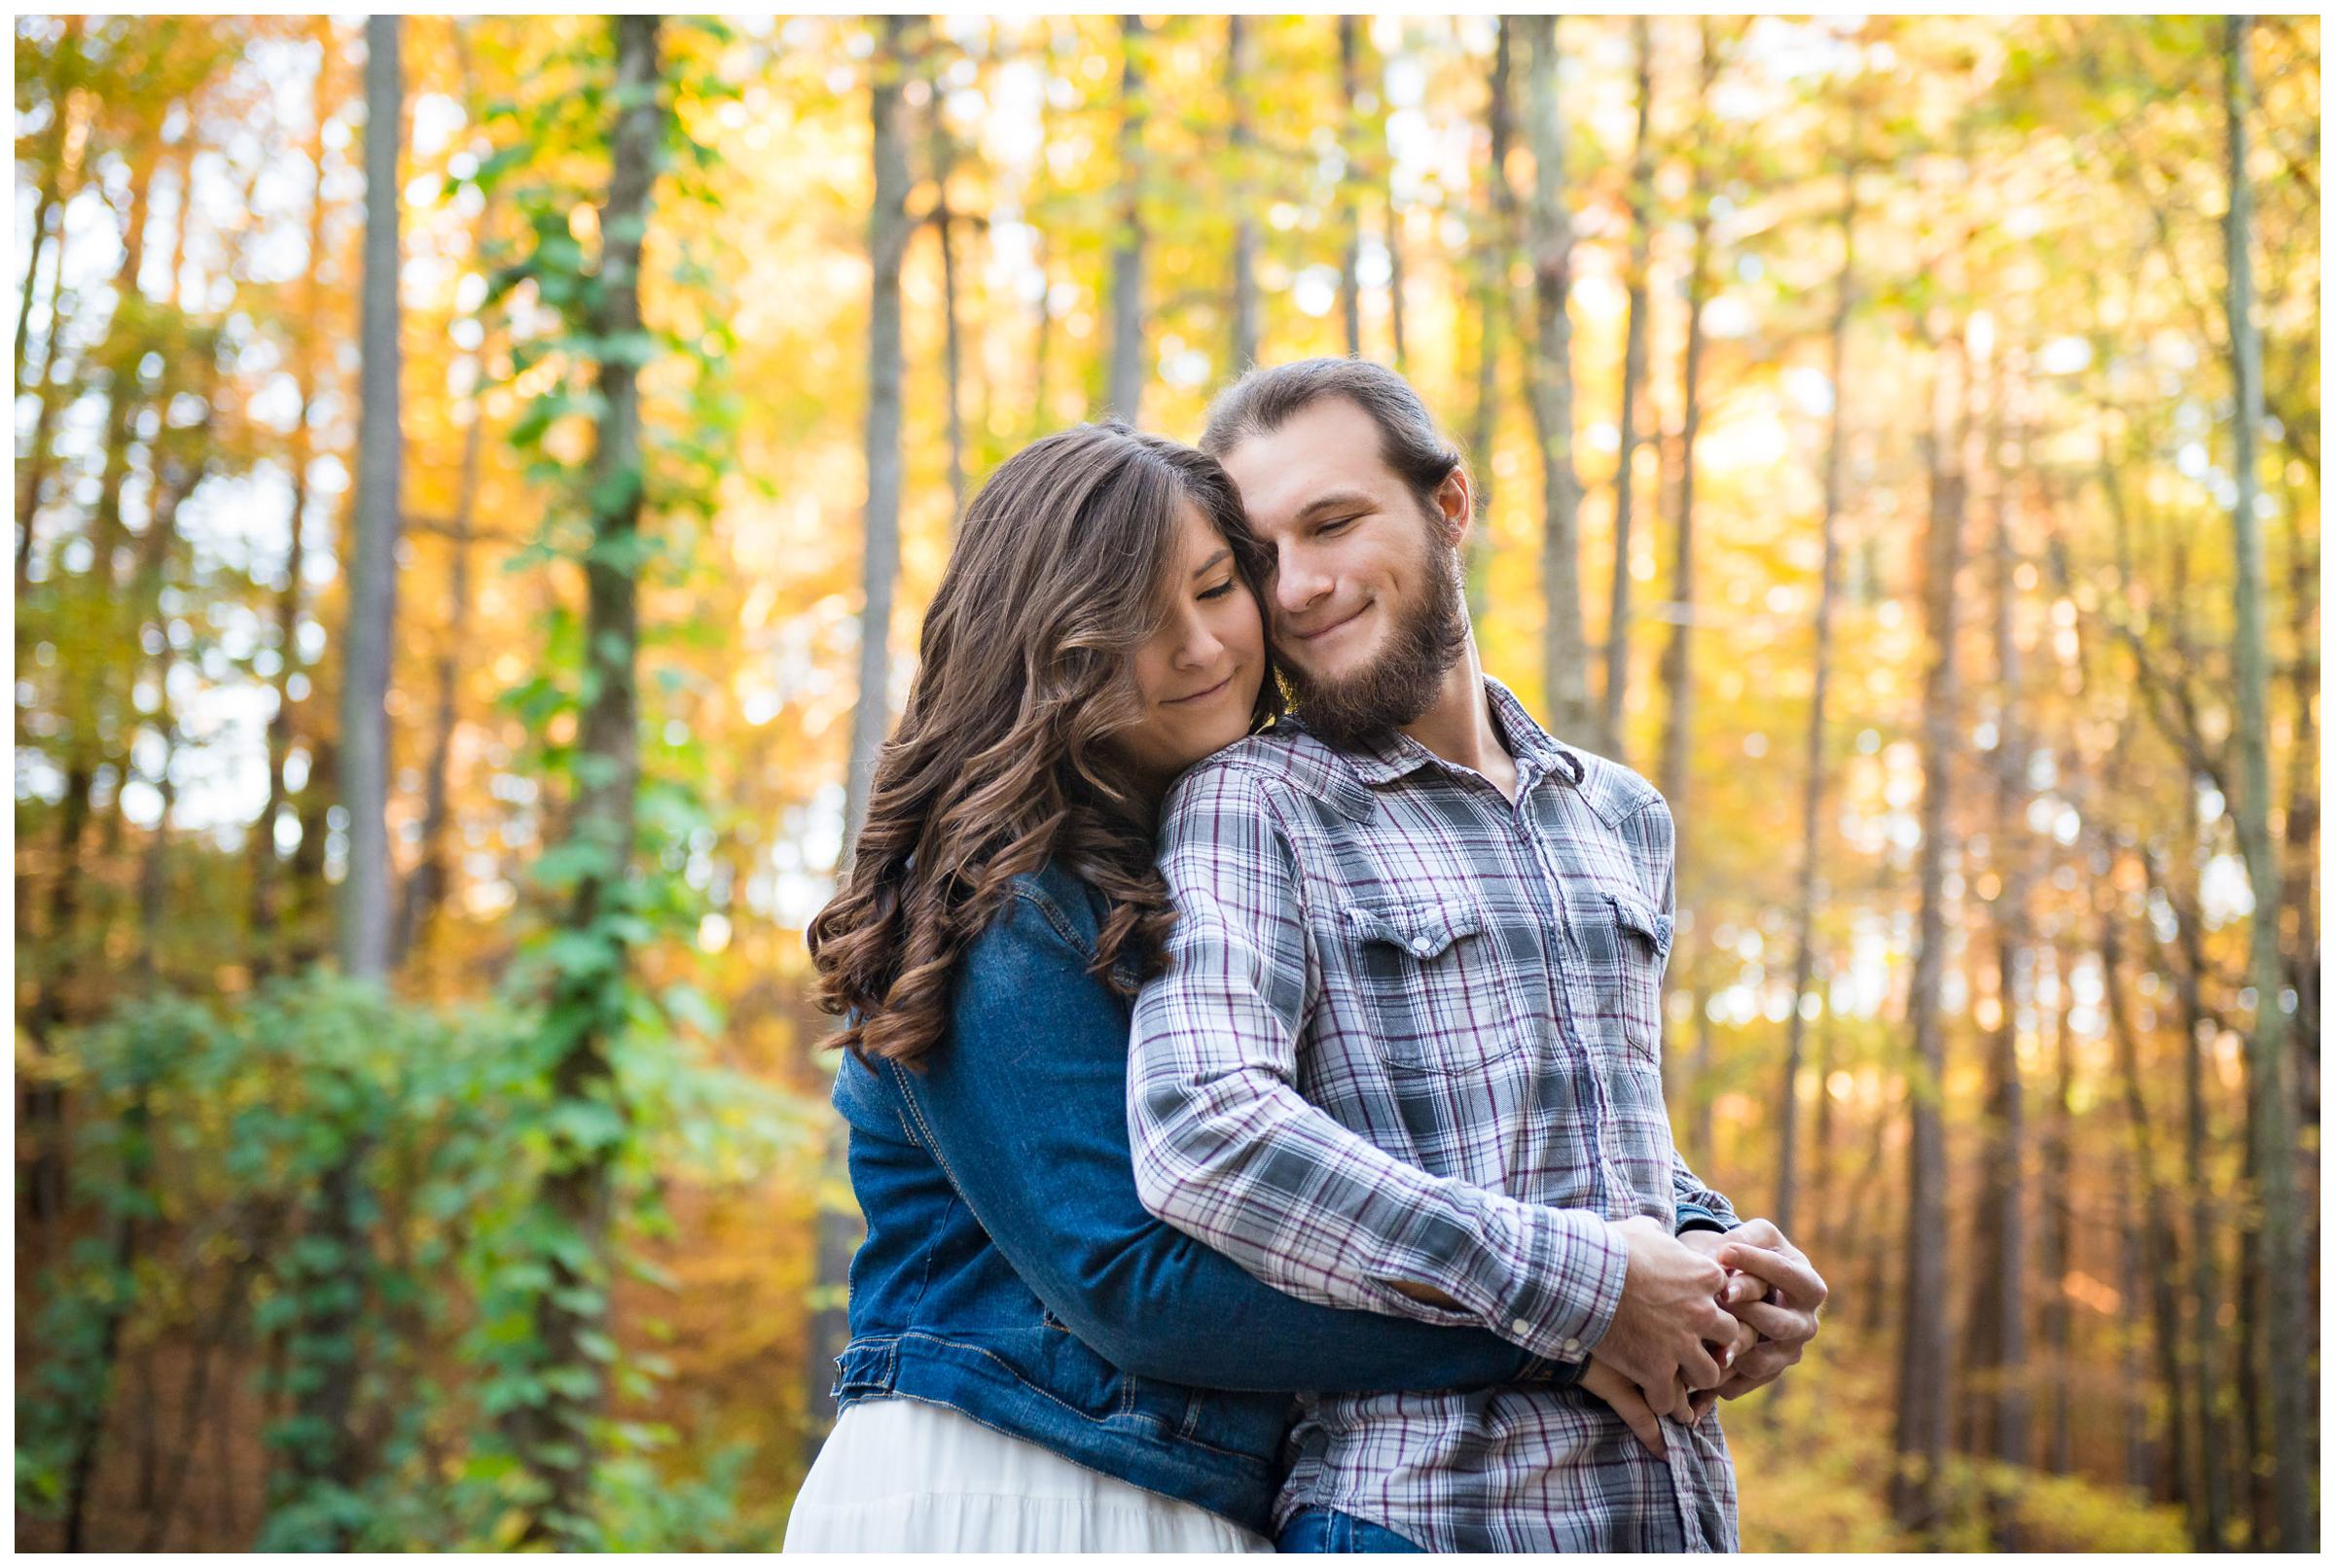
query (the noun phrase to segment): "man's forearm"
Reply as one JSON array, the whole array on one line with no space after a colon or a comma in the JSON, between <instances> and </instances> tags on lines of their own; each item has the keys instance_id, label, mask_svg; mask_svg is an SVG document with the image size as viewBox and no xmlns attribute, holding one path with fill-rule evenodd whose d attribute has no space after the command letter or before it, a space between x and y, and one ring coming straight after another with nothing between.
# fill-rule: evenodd
<instances>
[{"instance_id":1,"label":"man's forearm","mask_svg":"<svg viewBox=\"0 0 2335 1568\"><path fill-rule=\"evenodd\" d=\"M1151 1212L1231 1257L1261 1279L1301 1298L1441 1323L1472 1322L1552 1360L1579 1361L1602 1336L1620 1300L1627 1254L1603 1218L1593 1211L1533 1206L1405 1164L1345 1128L1272 1075L1252 1067L1194 1085L1156 1069L1138 1086L1131 1120L1138 1190Z\"/></svg>"}]
</instances>

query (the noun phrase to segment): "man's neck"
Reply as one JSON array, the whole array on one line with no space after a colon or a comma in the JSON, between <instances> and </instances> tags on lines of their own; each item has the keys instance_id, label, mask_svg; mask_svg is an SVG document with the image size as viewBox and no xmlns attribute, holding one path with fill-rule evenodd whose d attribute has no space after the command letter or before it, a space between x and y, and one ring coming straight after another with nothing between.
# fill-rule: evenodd
<instances>
[{"instance_id":1,"label":"man's neck","mask_svg":"<svg viewBox=\"0 0 2335 1568\"><path fill-rule=\"evenodd\" d=\"M1402 732L1447 763L1467 767L1487 777L1513 799L1516 772L1513 757L1502 743L1490 708L1478 651L1471 632L1465 651L1445 675L1435 701L1412 724L1402 727Z\"/></svg>"}]
</instances>

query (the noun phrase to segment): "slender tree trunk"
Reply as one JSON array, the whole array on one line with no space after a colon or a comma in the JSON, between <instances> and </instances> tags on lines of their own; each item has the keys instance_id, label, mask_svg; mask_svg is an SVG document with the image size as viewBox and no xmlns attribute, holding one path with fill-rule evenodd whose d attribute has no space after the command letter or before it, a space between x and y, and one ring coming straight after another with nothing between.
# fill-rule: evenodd
<instances>
[{"instance_id":1,"label":"slender tree trunk","mask_svg":"<svg viewBox=\"0 0 2335 1568\"><path fill-rule=\"evenodd\" d=\"M1233 119L1230 132L1237 204L1234 230L1231 371L1236 376L1256 363L1261 336L1261 301L1257 272L1260 237L1254 212L1255 136L1248 95L1256 80L1255 31L1240 15L1227 18L1228 36L1225 62L1225 89Z\"/></svg>"},{"instance_id":2,"label":"slender tree trunk","mask_svg":"<svg viewBox=\"0 0 2335 1568\"><path fill-rule=\"evenodd\" d=\"M127 1283L145 1249L146 1231L139 1219L140 1204L116 1202L103 1245L108 1267L125 1288L110 1295L100 1307L92 1366L87 1370L89 1397L71 1443L64 1486L64 1550L75 1554L89 1549L88 1531L98 1452L112 1401L123 1327L132 1303ZM124 1113L122 1146L124 1187L146 1198L152 1164L151 1106L147 1087L140 1082Z\"/></svg>"},{"instance_id":3,"label":"slender tree trunk","mask_svg":"<svg viewBox=\"0 0 2335 1568\"><path fill-rule=\"evenodd\" d=\"M1343 160L1338 183L1341 231L1344 244L1340 267L1339 306L1344 326L1347 355L1361 355L1360 289L1358 273L1361 223L1357 191L1360 183L1357 166L1359 159L1354 130L1358 115L1358 18L1343 14L1336 19L1343 110L1340 121Z\"/></svg>"},{"instance_id":4,"label":"slender tree trunk","mask_svg":"<svg viewBox=\"0 0 2335 1568\"><path fill-rule=\"evenodd\" d=\"M1834 1101L1829 1083L1835 1064L1835 1017L1828 991L1828 972L1819 969L1812 978L1812 987L1823 1002L1817 1023L1814 1075L1814 1085L1808 1224L1801 1229L1814 1238L1824 1259L1833 1257L1838 1207L1832 1196L1834 1154Z\"/></svg>"},{"instance_id":5,"label":"slender tree trunk","mask_svg":"<svg viewBox=\"0 0 2335 1568\"><path fill-rule=\"evenodd\" d=\"M1686 830L1694 705L1692 656L1695 612L1694 552L1696 450L1702 416L1702 378L1706 340L1703 318L1710 284L1710 178L1698 148L1690 194L1693 232L1687 289L1687 324L1675 493L1674 547L1669 613L1672 626L1660 672L1668 700L1659 767L1659 785L1678 824L1678 874L1683 886L1689 836ZM1706 18L1701 27L1702 50L1695 123L1706 134L1711 125L1710 102L1718 62L1714 31Z\"/></svg>"},{"instance_id":6,"label":"slender tree trunk","mask_svg":"<svg viewBox=\"0 0 2335 1568\"><path fill-rule=\"evenodd\" d=\"M1495 56L1490 73L1487 116L1490 143L1482 235L1476 251L1475 306L1479 326L1474 418L1467 456L1474 486L1474 522L1466 549L1466 588L1471 619L1481 625L1489 605L1489 576L1492 556L1491 518L1501 340L1514 317L1511 276L1515 232L1515 195L1506 170L1513 130L1511 100L1513 27L1505 16L1496 19Z\"/></svg>"},{"instance_id":7,"label":"slender tree trunk","mask_svg":"<svg viewBox=\"0 0 2335 1568\"><path fill-rule=\"evenodd\" d=\"M2009 416L2007 376L1998 370L1989 465L1994 481L1994 655L1999 688L2000 720L1995 756L1995 837L2004 861L1996 925L1997 993L2001 1014L1992 1048L1990 1098L1995 1187L1991 1252L1998 1263L1993 1282L1996 1337L1993 1347L1997 1383L1987 1451L2005 1464L2022 1470L2030 1463L2031 1436L2027 1359L2027 1116L2018 1047L2021 1021L2031 1014L2034 946L2030 907L2036 853L2025 819L2031 793L2022 667L2013 620L2021 560L2017 531L2017 477L2001 472L2006 424L2014 441L2026 434ZM1994 1544L2005 1552L2021 1549L2014 1514L1996 1511Z\"/></svg>"},{"instance_id":8,"label":"slender tree trunk","mask_svg":"<svg viewBox=\"0 0 2335 1568\"><path fill-rule=\"evenodd\" d=\"M399 207L398 158L402 118L401 18L376 15L367 19L366 226L361 326L360 440L355 544L350 567L341 694L341 794L347 820L347 870L341 889L339 951L344 974L383 981L388 972L393 903L387 826L390 733L386 705L394 644L397 539L400 531L403 444L400 399Z\"/></svg>"},{"instance_id":9,"label":"slender tree trunk","mask_svg":"<svg viewBox=\"0 0 2335 1568\"><path fill-rule=\"evenodd\" d=\"M2303 521L2285 531L2289 634L2296 654L2286 667L2291 693L2293 734L2287 756L2287 776L2281 848L2285 860L2282 880L2295 936L2285 944L2287 984L2297 993L2292 1035L2296 1046L2301 1121L2306 1129L2318 1126L2320 1090L2320 1002L2317 837L2320 818L2317 704L2320 685L2318 552L2306 547ZM2316 1255L2317 1227L2314 1224L2305 1256ZM2317 1431L2316 1400L2309 1426Z\"/></svg>"},{"instance_id":10,"label":"slender tree trunk","mask_svg":"<svg viewBox=\"0 0 2335 1568\"><path fill-rule=\"evenodd\" d=\"M149 224L154 160L147 146L130 148L132 167L128 210L125 231L125 262L117 283L120 295L103 356L108 363L108 393L102 465L91 523L92 562L89 581L107 596L122 578L115 556L126 538L122 509L123 486L129 471L129 454L142 399L138 387L139 367L149 337L142 311L139 283Z\"/></svg>"},{"instance_id":11,"label":"slender tree trunk","mask_svg":"<svg viewBox=\"0 0 2335 1568\"><path fill-rule=\"evenodd\" d=\"M2188 1475L2185 1381L2179 1365L2182 1340L2176 1265L2171 1222L2173 1199L2164 1187L2143 1089L2138 1042L2122 983L2120 935L2112 892L2102 901L2100 948L2103 988L2141 1197L2140 1240L2142 1272L2152 1309L2157 1372L2167 1400L2165 1482L2170 1498L2184 1498Z\"/></svg>"},{"instance_id":12,"label":"slender tree trunk","mask_svg":"<svg viewBox=\"0 0 2335 1568\"><path fill-rule=\"evenodd\" d=\"M952 532L962 518L966 501L966 457L962 410L963 377L959 291L953 232L954 216L948 196L957 150L942 117L942 95L936 90L930 100L930 150L936 188L933 217L942 267L944 317L944 368L946 383L946 436L948 447Z\"/></svg>"},{"instance_id":13,"label":"slender tree trunk","mask_svg":"<svg viewBox=\"0 0 2335 1568\"><path fill-rule=\"evenodd\" d=\"M1625 759L1625 716L1630 660L1632 533L1634 509L1634 457L1639 444L1638 408L1646 375L1649 302L1648 276L1653 224L1652 52L1649 18L1641 14L1633 18L1632 31L1636 66L1636 122L1627 197L1631 234L1627 275L1628 316L1619 418L1619 448L1616 461L1614 529L1607 634L1604 651L1603 730L1610 756ZM1789 1234L1788 1220L1778 1213L1776 1223Z\"/></svg>"},{"instance_id":14,"label":"slender tree trunk","mask_svg":"<svg viewBox=\"0 0 2335 1568\"><path fill-rule=\"evenodd\" d=\"M864 518L864 590L858 694L854 714L846 800L846 828L838 877L845 876L865 814L879 751L889 727L889 622L900 558L899 519L903 478L901 262L907 239L906 196L910 184L901 123L902 74L908 61L908 18L889 15L882 19L872 87L874 205L869 232L873 263L868 404L864 438L869 499ZM822 1199L817 1211L813 1267L822 1297L812 1310L806 1344L807 1423L805 1459L808 1464L836 1415L830 1391L834 1361L849 1336L844 1289L857 1229L854 1215ZM822 1162L829 1187L844 1180L844 1135L840 1125L831 1128Z\"/></svg>"},{"instance_id":15,"label":"slender tree trunk","mask_svg":"<svg viewBox=\"0 0 2335 1568\"><path fill-rule=\"evenodd\" d=\"M1383 184L1384 215L1384 233L1388 269L1387 297L1394 364L1397 374L1409 375L1402 209L1396 197L1392 160L1386 160L1386 179ZM1379 156L1385 157L1383 148Z\"/></svg>"},{"instance_id":16,"label":"slender tree trunk","mask_svg":"<svg viewBox=\"0 0 2335 1568\"><path fill-rule=\"evenodd\" d=\"M2038 1267L2043 1280L2042 1333L2052 1397L2052 1417L2047 1439L2045 1468L2053 1476L2067 1476L2073 1469L2073 1382L2071 1374L2071 1302L2066 1290L2074 1238L2071 1142L2074 1115L2073 994L2064 962L2058 976L2060 1003L2055 1023L2055 1088L2051 1128L2043 1149L2044 1226L2038 1246Z\"/></svg>"},{"instance_id":17,"label":"slender tree trunk","mask_svg":"<svg viewBox=\"0 0 2335 1568\"><path fill-rule=\"evenodd\" d=\"M2145 1496L2155 1496L2158 1465L2150 1437L2146 1367L2138 1335L2124 1335L2120 1359L2120 1424L2124 1439L2124 1477L2126 1484ZM2135 1213L2135 1183L2125 1183L2117 1198L2120 1224L2119 1295L2125 1302L2136 1302L2142 1297L2144 1268L2139 1220Z\"/></svg>"},{"instance_id":18,"label":"slender tree trunk","mask_svg":"<svg viewBox=\"0 0 2335 1568\"><path fill-rule=\"evenodd\" d=\"M1525 116L1536 171L1527 221L1534 280L1534 339L1529 380L1543 474L1542 587L1546 607L1543 646L1544 702L1550 731L1578 738L1594 732L1595 717L1588 698L1586 642L1582 624L1579 556L1579 490L1573 460L1573 397L1567 305L1572 266L1565 162L1566 139L1559 93L1556 18L1543 15L1512 19L1531 45Z\"/></svg>"},{"instance_id":19,"label":"slender tree trunk","mask_svg":"<svg viewBox=\"0 0 2335 1568\"><path fill-rule=\"evenodd\" d=\"M1881 1207L1880 1191L1886 1163L1888 1117L1886 1106L1875 1110L1863 1179L1850 1188L1850 1199L1846 1218L1845 1233L1862 1244L1865 1260L1859 1327L1868 1337L1880 1335L1885 1319L1885 1305L1887 1290L1889 1233L1875 1212Z\"/></svg>"},{"instance_id":20,"label":"slender tree trunk","mask_svg":"<svg viewBox=\"0 0 2335 1568\"><path fill-rule=\"evenodd\" d=\"M80 183L80 165L87 135L74 133L83 127L67 123L74 112L75 94L65 89L57 97L58 124L63 132L58 146L54 203L57 217L55 243L48 248L50 319L43 334L39 368L27 374L21 345L16 388L19 396L30 390L36 399L31 437L18 468L17 497L18 533L15 575L18 601L23 601L36 541L36 515L52 456L50 444L54 418L70 398L57 396L53 387L65 322L63 289L68 233L65 218ZM40 258L38 251L27 270L25 313L28 317ZM76 16L65 18L70 38L78 40L84 18ZM18 327L20 346L28 330L28 321Z\"/></svg>"},{"instance_id":21,"label":"slender tree trunk","mask_svg":"<svg viewBox=\"0 0 2335 1568\"><path fill-rule=\"evenodd\" d=\"M585 680L570 842L597 850L578 879L565 924L605 942L613 950L606 968L561 974L553 1015L588 1019L568 1035L552 1069L553 1093L566 1103L614 1097L610 1000L629 962L629 944L605 923L606 908L630 881L639 775L638 567L644 483L638 366L613 354L598 363L595 387L601 406L592 470L592 549L586 560ZM554 1256L552 1287L535 1301L533 1331L550 1366L586 1371L585 1386L561 1387L522 1418L521 1457L547 1495L521 1538L521 1546L586 1546L595 1468L587 1435L608 1402L603 1366L586 1346L605 1322L605 1308L572 1303L598 1287L611 1217L615 1147L603 1142L565 1149L546 1183L545 1202L564 1229L579 1239L587 1263ZM598 222L605 245L591 330L602 342L626 340L641 332L641 255L668 114L661 91L660 18L622 15L612 19L616 54L609 189Z\"/></svg>"},{"instance_id":22,"label":"slender tree trunk","mask_svg":"<svg viewBox=\"0 0 2335 1568\"><path fill-rule=\"evenodd\" d=\"M873 88L875 201L869 232L874 272L871 312L869 392L865 448L869 491L864 525L864 586L858 693L851 737L844 855L847 860L861 825L878 753L888 729L889 625L900 558L899 515L901 502L904 360L901 322L901 271L907 237L906 196L910 181L900 118L901 73L906 69L908 18L885 17Z\"/></svg>"},{"instance_id":23,"label":"slender tree trunk","mask_svg":"<svg viewBox=\"0 0 2335 1568\"><path fill-rule=\"evenodd\" d=\"M2265 562L2261 521L2255 510L2262 397L2259 336L2253 320L2250 261L2251 193L2245 174L2245 124L2252 91L2246 51L2249 18L2228 18L2224 54L2230 197L2225 222L2231 355L2236 391L2233 452L2236 576L2234 652L2238 711L2235 734L2242 784L2231 805L2254 898L2249 969L2257 999L2248 1051L2257 1134L2271 1401L2280 1550L2310 1550L2318 1541L2310 1483L2316 1473L2307 1408L2314 1337L2303 1301L2309 1275L2297 1202L2280 934L2281 870L2271 831Z\"/></svg>"},{"instance_id":24,"label":"slender tree trunk","mask_svg":"<svg viewBox=\"0 0 2335 1568\"><path fill-rule=\"evenodd\" d=\"M1110 414L1139 428L1142 393L1146 382L1143 304L1146 241L1141 203L1147 166L1142 145L1147 112L1144 73L1147 31L1141 17L1132 15L1121 18L1123 63L1118 149L1120 176L1116 236L1111 253L1110 287L1111 337L1105 408Z\"/></svg>"},{"instance_id":25,"label":"slender tree trunk","mask_svg":"<svg viewBox=\"0 0 2335 1568\"><path fill-rule=\"evenodd\" d=\"M2220 1420L2218 1292L2215 1258L2220 1236L2206 1152L2209 1133L2205 1080L2205 1043L2213 1026L2205 1012L2201 979L2207 968L2199 924L2192 909L2183 908L2169 877L2159 878L2153 860L2145 859L2152 893L2165 897L2178 926L2173 973L2175 995L2183 1029L2183 1174L2189 1189L2191 1252L2188 1287L2190 1312L2186 1339L2196 1366L2196 1442L2191 1447L2190 1488L2192 1542L2198 1551L2223 1550L2229 1516L2229 1500ZM2191 791L2191 844L2195 841L2195 792Z\"/></svg>"},{"instance_id":26,"label":"slender tree trunk","mask_svg":"<svg viewBox=\"0 0 2335 1568\"><path fill-rule=\"evenodd\" d=\"M38 139L33 161L40 171L33 216L27 231L28 257L15 339L14 384L19 394L27 388L26 373L29 322L37 295L39 275L53 217L57 217L56 227L61 244L63 225L59 212L66 125L72 94L59 83L47 84L52 117ZM83 18L77 16L66 18L65 50L75 45ZM60 50L59 64L65 63Z\"/></svg>"},{"instance_id":27,"label":"slender tree trunk","mask_svg":"<svg viewBox=\"0 0 2335 1568\"><path fill-rule=\"evenodd\" d=\"M1795 915L1792 1010L1786 1020L1785 1065L1778 1105L1778 1170L1774 1221L1788 1237L1796 1224L1798 1082L1806 1024L1805 1006L1814 970L1814 924L1820 884L1819 858L1834 602L1839 572L1839 518L1845 486L1844 386L1847 337L1853 305L1856 163L1852 153L1844 173L1840 223L1844 250L1829 339L1829 373L1832 391L1820 528L1822 555L1814 626L1814 668L1801 813L1801 860ZM1624 403L1623 473L1616 517L1627 517L1630 410ZM1625 614L1624 574L1616 564L1615 616ZM1644 294L1640 278L1632 297L1634 313ZM1609 698L1609 725L1618 726L1618 711ZM1819 1075L1817 1093L1820 1105L1825 1091Z\"/></svg>"},{"instance_id":28,"label":"slender tree trunk","mask_svg":"<svg viewBox=\"0 0 2335 1568\"><path fill-rule=\"evenodd\" d=\"M283 585L276 595L276 669L273 681L273 704L267 731L268 795L249 842L249 918L255 974L263 974L272 965L272 938L278 926L276 823L288 800L284 768L294 734L295 702L291 685L301 670L298 630L304 601L305 527L312 448L309 414L316 390L316 343L320 330L322 300L318 274L325 252L327 208L323 194L326 123L329 118L328 90L333 54L329 21L320 19L313 27L319 48L319 66L312 88L312 125L306 151L313 179L308 216L305 292L289 360L298 409L287 445L289 489L288 545Z\"/></svg>"},{"instance_id":29,"label":"slender tree trunk","mask_svg":"<svg viewBox=\"0 0 2335 1568\"><path fill-rule=\"evenodd\" d=\"M1949 410L1967 398L1968 363L1958 339L1953 344L1960 374L1949 377L1941 349L1928 451L1930 493L1924 593L1929 660L1922 701L1924 773L1919 866L1920 909L1917 961L1909 994L1909 1027L1914 1049L1907 1216L1904 1233L1905 1284L1897 1392L1896 1473L1892 1479L1892 1508L1900 1526L1925 1539L1938 1523L1938 1472L1947 1444L1949 1342L1945 1309L1946 1168L1940 1095L1946 1072L1942 1006L1946 931L1944 877L1950 834L1949 794L1958 749L1959 674L1956 654L1957 578L1960 563L1966 478L1959 465L1960 437L1949 434Z\"/></svg>"},{"instance_id":30,"label":"slender tree trunk","mask_svg":"<svg viewBox=\"0 0 2335 1568\"><path fill-rule=\"evenodd\" d=\"M424 779L424 805L417 861L401 885L391 960L393 967L402 967L444 902L449 884L446 867L446 837L450 814L450 772L452 742L457 730L460 659L470 632L470 558L483 446L484 411L474 396L464 439L459 483L453 518L448 595L449 622L435 670L436 696L432 742Z\"/></svg>"},{"instance_id":31,"label":"slender tree trunk","mask_svg":"<svg viewBox=\"0 0 2335 1568\"><path fill-rule=\"evenodd\" d=\"M1031 400L1027 438L1033 440L1051 432L1053 418L1050 380L1054 329L1048 239L1041 229L1034 245L1034 261L1040 276L1032 333L1031 367Z\"/></svg>"}]
</instances>

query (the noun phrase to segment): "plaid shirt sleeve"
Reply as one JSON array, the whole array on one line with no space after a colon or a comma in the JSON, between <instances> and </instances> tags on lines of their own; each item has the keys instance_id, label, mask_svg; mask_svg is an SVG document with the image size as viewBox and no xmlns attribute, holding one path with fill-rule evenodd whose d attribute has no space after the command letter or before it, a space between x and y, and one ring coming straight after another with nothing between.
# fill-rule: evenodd
<instances>
[{"instance_id":1,"label":"plaid shirt sleeve","mask_svg":"<svg viewBox=\"0 0 2335 1568\"><path fill-rule=\"evenodd\" d=\"M1675 828L1667 803L1657 797L1632 815L1624 830L1640 842L1661 873L1657 900L1666 929L1675 926ZM1682 1233L1692 1229L1730 1230L1741 1223L1728 1197L1706 1185L1673 1148L1671 1159L1676 1230Z\"/></svg>"},{"instance_id":2,"label":"plaid shirt sleeve","mask_svg":"<svg viewBox=\"0 0 2335 1568\"><path fill-rule=\"evenodd\" d=\"M1622 1296L1626 1246L1598 1212L1531 1205L1401 1162L1307 1102L1295 1087L1298 1044L1308 1006L1307 928L1299 872L1264 777L1224 764L1186 776L1163 808L1160 864L1177 908L1168 973L1145 987L1135 1007L1129 1076L1130 1124L1137 1191L1152 1213L1233 1258L1259 1278L1302 1299L1441 1323L1482 1325L1532 1352L1569 1363L1581 1361L1604 1334ZM1431 1287L1458 1304L1456 1310L1415 1300L1397 1284Z\"/></svg>"}]
</instances>

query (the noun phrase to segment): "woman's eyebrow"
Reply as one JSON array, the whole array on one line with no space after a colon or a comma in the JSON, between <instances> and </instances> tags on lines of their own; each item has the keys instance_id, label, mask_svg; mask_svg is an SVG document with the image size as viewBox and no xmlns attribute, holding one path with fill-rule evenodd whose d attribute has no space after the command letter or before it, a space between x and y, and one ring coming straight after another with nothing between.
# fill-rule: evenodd
<instances>
[{"instance_id":1,"label":"woman's eyebrow","mask_svg":"<svg viewBox=\"0 0 2335 1568\"><path fill-rule=\"evenodd\" d=\"M1194 569L1192 576L1197 578L1208 572L1232 553L1229 546L1221 548Z\"/></svg>"}]
</instances>

